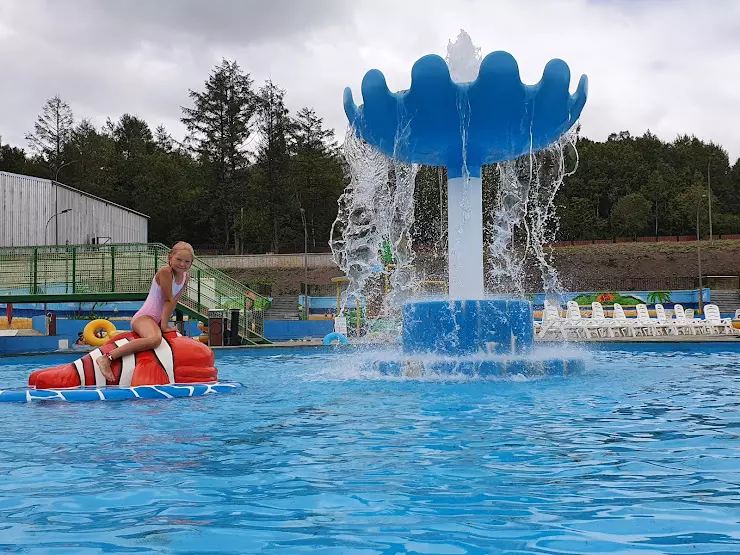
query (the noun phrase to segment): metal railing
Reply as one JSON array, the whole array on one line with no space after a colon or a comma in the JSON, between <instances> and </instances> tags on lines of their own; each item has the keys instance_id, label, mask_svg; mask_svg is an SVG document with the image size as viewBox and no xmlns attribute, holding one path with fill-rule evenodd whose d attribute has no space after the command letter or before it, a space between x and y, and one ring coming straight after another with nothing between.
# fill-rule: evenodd
<instances>
[{"instance_id":1,"label":"metal railing","mask_svg":"<svg viewBox=\"0 0 740 555\"><path fill-rule=\"evenodd\" d=\"M28 294L33 295L66 294L73 300L74 296L85 294L147 293L157 269L166 263L170 249L163 244L151 243L147 244L125 244L11 247L0 248L0 300L3 294ZM241 310L240 331L244 337L263 336L263 312L269 305L268 299L196 257L190 270L190 283L180 299L181 304L203 317L207 317L208 310L237 308Z\"/></svg>"}]
</instances>

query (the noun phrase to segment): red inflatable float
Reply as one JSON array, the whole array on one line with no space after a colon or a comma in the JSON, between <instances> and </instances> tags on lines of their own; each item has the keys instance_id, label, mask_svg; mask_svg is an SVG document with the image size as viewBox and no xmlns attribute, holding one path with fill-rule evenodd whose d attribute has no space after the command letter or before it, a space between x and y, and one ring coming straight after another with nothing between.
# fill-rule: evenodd
<instances>
[{"instance_id":1,"label":"red inflatable float","mask_svg":"<svg viewBox=\"0 0 740 555\"><path fill-rule=\"evenodd\" d=\"M214 382L218 379L214 353L207 345L173 332L165 334L162 342L156 349L125 356L112 362L112 370L116 380L111 382L107 381L100 371L95 361L101 354L107 354L118 346L139 337L134 333L130 332L116 335L105 344L73 362L59 366L35 371L29 376L29 385L41 389L93 386L102 387L108 385L132 386L149 385L162 385L174 383L205 383Z\"/></svg>"}]
</instances>

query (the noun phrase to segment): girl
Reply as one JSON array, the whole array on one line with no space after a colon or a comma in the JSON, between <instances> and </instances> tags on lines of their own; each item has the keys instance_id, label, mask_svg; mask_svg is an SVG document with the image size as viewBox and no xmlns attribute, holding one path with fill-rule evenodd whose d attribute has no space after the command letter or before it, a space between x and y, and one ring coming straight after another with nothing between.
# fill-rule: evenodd
<instances>
[{"instance_id":1,"label":"girl","mask_svg":"<svg viewBox=\"0 0 740 555\"><path fill-rule=\"evenodd\" d=\"M126 355L157 348L162 340L162 334L177 330L169 326L168 322L189 280L188 271L194 260L194 251L190 244L183 242L178 242L173 247L168 256L168 265L159 269L153 279L150 291L143 306L133 317L131 321L131 329L141 337L127 343L100 357L95 361L108 381L114 382L115 378L111 368L112 361L121 358Z\"/></svg>"}]
</instances>

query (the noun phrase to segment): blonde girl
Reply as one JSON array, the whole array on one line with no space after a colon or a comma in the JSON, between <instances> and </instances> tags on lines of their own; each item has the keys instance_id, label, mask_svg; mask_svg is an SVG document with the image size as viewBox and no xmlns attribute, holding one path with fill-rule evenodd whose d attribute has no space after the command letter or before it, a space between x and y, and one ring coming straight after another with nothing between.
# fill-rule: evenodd
<instances>
[{"instance_id":1,"label":"blonde girl","mask_svg":"<svg viewBox=\"0 0 740 555\"><path fill-rule=\"evenodd\" d=\"M153 279L150 291L142 307L133 317L131 321L131 329L141 337L127 343L100 357L95 361L108 381L116 381L111 368L112 361L121 358L126 355L157 348L162 340L162 334L176 330L167 324L177 305L178 301L186 287L189 279L188 272L194 260L194 252L192 246L185 242L178 242L172 248L168 256L168 265L164 266L158 270Z\"/></svg>"}]
</instances>

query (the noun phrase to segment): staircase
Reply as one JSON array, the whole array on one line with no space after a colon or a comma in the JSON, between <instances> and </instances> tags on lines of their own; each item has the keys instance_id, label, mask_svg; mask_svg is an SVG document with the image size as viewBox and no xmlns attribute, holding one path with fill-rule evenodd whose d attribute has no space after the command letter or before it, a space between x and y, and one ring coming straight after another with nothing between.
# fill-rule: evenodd
<instances>
[{"instance_id":1,"label":"staircase","mask_svg":"<svg viewBox=\"0 0 740 555\"><path fill-rule=\"evenodd\" d=\"M711 303L718 305L721 313L730 313L734 314L737 309L740 309L740 292L737 290L711 290Z\"/></svg>"},{"instance_id":2,"label":"staircase","mask_svg":"<svg viewBox=\"0 0 740 555\"><path fill-rule=\"evenodd\" d=\"M81 302L141 301L146 297L157 269L167 263L169 247L158 243L142 244L69 245L61 246L13 247L0 248L0 302L28 303ZM240 309L239 333L244 344L271 343L263 336L263 315L269 300L222 272L210 266L196 257L189 272L190 280L179 301L177 308L192 317L207 323L209 310Z\"/></svg>"},{"instance_id":3,"label":"staircase","mask_svg":"<svg viewBox=\"0 0 740 555\"><path fill-rule=\"evenodd\" d=\"M273 299L269 309L265 312L264 319L267 320L285 320L296 321L300 319L300 316L298 308L298 296L275 296Z\"/></svg>"}]
</instances>

